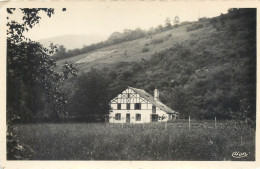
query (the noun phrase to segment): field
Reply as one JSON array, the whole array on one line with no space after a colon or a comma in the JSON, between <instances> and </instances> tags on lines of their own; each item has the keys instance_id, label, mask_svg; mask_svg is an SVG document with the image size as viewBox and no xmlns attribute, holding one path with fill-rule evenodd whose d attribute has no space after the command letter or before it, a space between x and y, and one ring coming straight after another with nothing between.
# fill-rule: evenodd
<instances>
[{"instance_id":1,"label":"field","mask_svg":"<svg viewBox=\"0 0 260 169\"><path fill-rule=\"evenodd\" d=\"M22 142L28 145L33 151L32 156L32 160L161 160L212 160L216 161L221 160L242 160L251 161L255 160L255 130L246 125L242 127L228 121L220 122L215 126L214 121L208 121L191 123L190 128L185 119L185 122L180 122L168 123L166 127L164 123L157 123L141 125L125 124L124 125L118 124L90 123L72 123L52 124L48 123L36 124L27 124L17 125L18 134ZM243 158L235 158L231 156L235 152L242 153L246 152L247 156Z\"/></svg>"}]
</instances>

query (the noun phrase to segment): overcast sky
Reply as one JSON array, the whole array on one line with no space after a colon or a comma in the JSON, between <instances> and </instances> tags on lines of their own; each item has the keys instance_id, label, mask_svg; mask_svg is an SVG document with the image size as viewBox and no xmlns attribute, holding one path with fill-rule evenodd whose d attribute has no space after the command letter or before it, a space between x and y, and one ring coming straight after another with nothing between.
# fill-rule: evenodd
<instances>
[{"instance_id":1,"label":"overcast sky","mask_svg":"<svg viewBox=\"0 0 260 169\"><path fill-rule=\"evenodd\" d=\"M132 29L139 27L143 29L148 29L153 26L155 27L160 24L164 25L166 17L169 17L172 21L175 16L178 15L181 22L186 21L194 21L198 20L198 17L212 17L220 15L222 13L227 13L228 7L218 6L205 3L190 3L184 2L176 4L177 3L159 2L161 3L154 2L138 3L133 3L129 2L111 3L100 3L99 5L92 3L83 7L76 6L68 7L66 11L62 12L61 8L55 8L55 14L50 18L43 16L39 24L29 31L26 35L32 39L35 40L70 34L97 34L109 36L112 33L116 31L122 32L125 28Z\"/></svg>"}]
</instances>

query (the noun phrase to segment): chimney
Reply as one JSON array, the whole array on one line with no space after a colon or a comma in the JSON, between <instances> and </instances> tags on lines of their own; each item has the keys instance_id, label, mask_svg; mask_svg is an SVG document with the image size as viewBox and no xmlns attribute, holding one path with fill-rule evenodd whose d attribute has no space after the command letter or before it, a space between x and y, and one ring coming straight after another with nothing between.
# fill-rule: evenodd
<instances>
[{"instance_id":1,"label":"chimney","mask_svg":"<svg viewBox=\"0 0 260 169\"><path fill-rule=\"evenodd\" d=\"M154 94L154 99L155 101L159 101L159 89L158 91L155 87Z\"/></svg>"}]
</instances>

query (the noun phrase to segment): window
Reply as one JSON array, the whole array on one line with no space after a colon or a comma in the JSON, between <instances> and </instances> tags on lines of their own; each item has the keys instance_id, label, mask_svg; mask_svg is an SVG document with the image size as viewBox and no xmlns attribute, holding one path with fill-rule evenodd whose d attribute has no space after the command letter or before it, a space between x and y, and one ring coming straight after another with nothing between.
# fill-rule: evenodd
<instances>
[{"instance_id":1,"label":"window","mask_svg":"<svg viewBox=\"0 0 260 169\"><path fill-rule=\"evenodd\" d=\"M141 108L141 103L135 103L135 110L140 110Z\"/></svg>"},{"instance_id":2,"label":"window","mask_svg":"<svg viewBox=\"0 0 260 169\"><path fill-rule=\"evenodd\" d=\"M127 110L130 110L130 103L127 103Z\"/></svg>"},{"instance_id":3,"label":"window","mask_svg":"<svg viewBox=\"0 0 260 169\"><path fill-rule=\"evenodd\" d=\"M127 94L127 97L130 98L130 94Z\"/></svg>"},{"instance_id":4,"label":"window","mask_svg":"<svg viewBox=\"0 0 260 169\"><path fill-rule=\"evenodd\" d=\"M121 115L122 114L119 113L115 114L115 120L121 120Z\"/></svg>"},{"instance_id":5,"label":"window","mask_svg":"<svg viewBox=\"0 0 260 169\"><path fill-rule=\"evenodd\" d=\"M151 114L151 121L154 122L158 122L158 115L156 114Z\"/></svg>"},{"instance_id":6,"label":"window","mask_svg":"<svg viewBox=\"0 0 260 169\"><path fill-rule=\"evenodd\" d=\"M136 121L141 121L141 114L136 114Z\"/></svg>"},{"instance_id":7,"label":"window","mask_svg":"<svg viewBox=\"0 0 260 169\"><path fill-rule=\"evenodd\" d=\"M118 103L117 105L117 109L120 110L121 110L121 103Z\"/></svg>"},{"instance_id":8,"label":"window","mask_svg":"<svg viewBox=\"0 0 260 169\"><path fill-rule=\"evenodd\" d=\"M156 113L156 106L153 105L152 108L152 113Z\"/></svg>"}]
</instances>

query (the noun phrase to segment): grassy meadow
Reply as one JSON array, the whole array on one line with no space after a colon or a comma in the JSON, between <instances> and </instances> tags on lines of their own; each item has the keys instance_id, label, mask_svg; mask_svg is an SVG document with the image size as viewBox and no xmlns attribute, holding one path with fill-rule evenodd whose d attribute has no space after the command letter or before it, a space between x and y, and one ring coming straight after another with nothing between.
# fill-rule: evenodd
<instances>
[{"instance_id":1,"label":"grassy meadow","mask_svg":"<svg viewBox=\"0 0 260 169\"><path fill-rule=\"evenodd\" d=\"M162 160L212 160L216 161L221 160L244 160L248 161L255 160L255 130L246 125L242 127L228 121L226 122L217 123L216 128L213 121L206 121L202 122L191 123L190 128L187 122L180 122L168 123L166 129L165 123L155 123L142 125L124 124L125 125L117 124L91 123L71 123L53 124L49 123L33 124L27 124L17 125L18 133L21 142L29 146L32 151L32 160ZM245 152L249 155L244 158L232 158L232 152Z\"/></svg>"}]
</instances>

